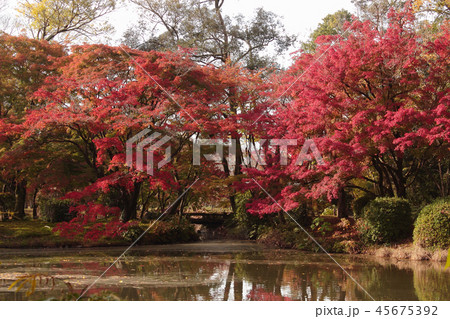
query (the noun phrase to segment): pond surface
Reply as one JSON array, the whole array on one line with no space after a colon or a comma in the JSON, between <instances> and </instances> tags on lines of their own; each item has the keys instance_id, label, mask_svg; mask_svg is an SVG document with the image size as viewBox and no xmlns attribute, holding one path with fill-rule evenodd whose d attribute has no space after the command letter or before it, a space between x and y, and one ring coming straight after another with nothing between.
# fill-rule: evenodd
<instances>
[{"instance_id":1,"label":"pond surface","mask_svg":"<svg viewBox=\"0 0 450 319\"><path fill-rule=\"evenodd\" d=\"M132 250L111 268L92 288L88 294L98 294L106 290L122 300L370 300L369 296L363 291L326 255L285 250L274 250L249 242L226 241L175 245L138 247ZM59 299L69 294L69 287L63 282L70 283L74 291L79 292L93 282L126 248L89 249L0 251L0 300L36 300ZM395 261L365 256L335 255L336 260L377 300L450 300L450 272L444 270L444 263ZM27 297L27 285L19 292L7 289L15 279L24 274L45 274L41 283L38 279L35 292ZM51 279L47 283L45 275L56 278L54 287Z\"/></svg>"}]
</instances>

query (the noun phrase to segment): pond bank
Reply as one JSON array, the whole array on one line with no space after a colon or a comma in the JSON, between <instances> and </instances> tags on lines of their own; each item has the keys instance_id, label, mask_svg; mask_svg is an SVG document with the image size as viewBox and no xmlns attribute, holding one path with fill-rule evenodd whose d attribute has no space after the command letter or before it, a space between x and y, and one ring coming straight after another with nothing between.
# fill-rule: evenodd
<instances>
[{"instance_id":1,"label":"pond bank","mask_svg":"<svg viewBox=\"0 0 450 319\"><path fill-rule=\"evenodd\" d=\"M442 262L446 262L449 253L447 250L437 249L427 249L417 246L412 243L408 243L406 244L396 245L389 247L369 247L364 253L369 255L373 255L380 258L387 258L397 260L427 261Z\"/></svg>"},{"instance_id":2,"label":"pond bank","mask_svg":"<svg viewBox=\"0 0 450 319\"><path fill-rule=\"evenodd\" d=\"M54 224L41 221L8 221L0 224L0 249L1 253L10 252L28 252L37 249L44 249L48 251L78 251L87 249L92 251L103 250L106 246L110 251L121 250L132 242L123 238L105 239L95 242L86 242L80 237L69 239L60 237L52 231ZM446 262L448 252L444 250L431 250L414 246L412 242L389 246L376 246L364 247L358 240L351 226L338 223L334 226L338 231L327 233L311 232L315 236L328 252L352 255L371 255L377 257L395 260L431 261L438 262ZM230 238L226 231L217 230L215 238L207 237L202 243L215 243L219 245L225 241L231 241L242 244L257 243L270 249L289 249L307 252L320 252L318 246L303 236L303 232L298 229L269 229L256 240L249 240L245 238ZM197 241L190 228L186 226L186 231L190 236L179 236L185 230L178 230L176 236L166 227L157 227L152 231L136 247L152 247L156 250L162 244L175 244L174 247L182 247L183 243ZM218 249L212 244L207 244L212 249ZM239 248L234 244L235 248Z\"/></svg>"}]
</instances>

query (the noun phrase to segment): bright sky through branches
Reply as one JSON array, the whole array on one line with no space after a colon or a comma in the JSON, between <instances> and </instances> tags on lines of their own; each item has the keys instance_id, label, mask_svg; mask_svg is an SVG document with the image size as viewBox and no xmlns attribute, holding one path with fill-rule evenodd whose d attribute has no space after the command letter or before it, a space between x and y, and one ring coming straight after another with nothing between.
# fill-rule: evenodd
<instances>
[{"instance_id":1,"label":"bright sky through branches","mask_svg":"<svg viewBox=\"0 0 450 319\"><path fill-rule=\"evenodd\" d=\"M293 1L289 0L225 0L224 7L225 13L232 16L241 14L247 17L252 16L257 8L262 7L282 17L288 34L294 34L298 35L299 40L306 40L309 35L318 25L326 15L331 14L341 9L345 9L355 14L355 8L350 0L318 0L314 1L304 0ZM133 26L139 19L138 10L135 5L128 1L122 1L114 12L104 17L115 28L115 32L110 37L101 39L95 39L96 42L103 42L114 45L119 45L126 29ZM20 15L14 10L18 5L19 1L15 0L5 0L9 3L8 15L16 16ZM280 62L285 65L289 59L289 53L298 49L296 47L282 57ZM5 15L4 11L1 15Z\"/></svg>"},{"instance_id":2,"label":"bright sky through branches","mask_svg":"<svg viewBox=\"0 0 450 319\"><path fill-rule=\"evenodd\" d=\"M356 10L350 0L315 0L317 1L301 0L296 1L290 0L225 0L224 7L224 12L232 16L241 14L247 17L251 17L257 8L262 7L267 10L271 11L280 16L288 34L294 34L298 35L299 40L306 40L309 35L318 25L326 15L331 14L341 9L345 9L352 13ZM119 40L127 28L137 21L138 17L138 10L131 4L121 8L109 16L109 19L116 29L116 33L114 39ZM289 51L282 60L282 64L286 64L289 59ZM299 48L293 48L294 51Z\"/></svg>"}]
</instances>

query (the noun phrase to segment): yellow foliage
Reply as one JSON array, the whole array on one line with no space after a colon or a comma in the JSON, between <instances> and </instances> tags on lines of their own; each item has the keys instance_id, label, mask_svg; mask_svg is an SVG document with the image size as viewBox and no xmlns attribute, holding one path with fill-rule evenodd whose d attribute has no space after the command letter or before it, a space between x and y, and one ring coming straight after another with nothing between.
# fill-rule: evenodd
<instances>
[{"instance_id":1,"label":"yellow foliage","mask_svg":"<svg viewBox=\"0 0 450 319\"><path fill-rule=\"evenodd\" d=\"M413 3L413 7L414 11L419 12L424 11L428 11L432 12L441 13L445 11L449 11L450 5L450 0L415 0Z\"/></svg>"},{"instance_id":2,"label":"yellow foliage","mask_svg":"<svg viewBox=\"0 0 450 319\"><path fill-rule=\"evenodd\" d=\"M69 290L70 294L74 292L73 287L70 283L52 276L47 275L43 274L27 274L18 277L16 281L11 284L8 289L10 290L16 287L16 292L20 291L26 287L26 295L27 297L33 294L35 291L37 284L42 285L47 285L45 286L51 285L52 289L56 286L56 280L58 280L65 284Z\"/></svg>"},{"instance_id":3,"label":"yellow foliage","mask_svg":"<svg viewBox=\"0 0 450 319\"><path fill-rule=\"evenodd\" d=\"M16 10L28 20L28 27L30 28L34 38L41 39L51 40L59 34L66 33L67 36L82 35L86 36L97 35L108 31L111 27L106 24L95 24L94 21L115 9L116 0L22 0Z\"/></svg>"}]
</instances>

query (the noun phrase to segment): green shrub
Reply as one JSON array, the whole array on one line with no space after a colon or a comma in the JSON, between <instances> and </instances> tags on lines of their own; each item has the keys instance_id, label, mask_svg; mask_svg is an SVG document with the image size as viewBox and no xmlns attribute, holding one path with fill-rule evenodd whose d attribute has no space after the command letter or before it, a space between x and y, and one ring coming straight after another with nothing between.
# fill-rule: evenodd
<instances>
[{"instance_id":1,"label":"green shrub","mask_svg":"<svg viewBox=\"0 0 450 319\"><path fill-rule=\"evenodd\" d=\"M293 224L282 224L284 225L279 225L275 228L266 226L261 227L261 232L257 239L258 242L272 247L282 248L286 248L290 249L293 248L305 250L311 250L312 244L307 236L300 228Z\"/></svg>"},{"instance_id":2,"label":"green shrub","mask_svg":"<svg viewBox=\"0 0 450 319\"><path fill-rule=\"evenodd\" d=\"M436 201L424 207L421 211L416 221L413 236L415 244L425 247L448 248L450 245L450 197L436 200Z\"/></svg>"},{"instance_id":3,"label":"green shrub","mask_svg":"<svg viewBox=\"0 0 450 319\"><path fill-rule=\"evenodd\" d=\"M145 230L144 228L138 225L134 225L134 226L127 227L129 228L123 233L122 232L122 237L126 240L130 242L133 242L137 240Z\"/></svg>"},{"instance_id":4,"label":"green shrub","mask_svg":"<svg viewBox=\"0 0 450 319\"><path fill-rule=\"evenodd\" d=\"M239 233L245 234L244 236L250 239L256 239L263 230L265 226L269 225L271 216L259 216L250 214L247 210L246 205L251 199L251 192L247 192L243 193L239 193L235 195L236 207L236 213L232 215L232 220L225 227L232 228Z\"/></svg>"},{"instance_id":5,"label":"green shrub","mask_svg":"<svg viewBox=\"0 0 450 319\"><path fill-rule=\"evenodd\" d=\"M236 211L236 212L233 216L233 223L237 226L249 231L252 229L254 216L252 216L247 212L246 205L249 200L251 197L250 191L245 193L239 193L235 195Z\"/></svg>"},{"instance_id":6,"label":"green shrub","mask_svg":"<svg viewBox=\"0 0 450 319\"><path fill-rule=\"evenodd\" d=\"M336 216L337 214L337 207L335 205L331 205L331 206L326 207L323 211L321 215L324 216Z\"/></svg>"},{"instance_id":7,"label":"green shrub","mask_svg":"<svg viewBox=\"0 0 450 319\"><path fill-rule=\"evenodd\" d=\"M407 200L399 198L377 198L365 207L363 216L358 223L358 229L361 234L363 240L368 243L375 243L379 244L386 243L392 243L400 240L405 239L411 235L413 227L413 223L410 204Z\"/></svg>"},{"instance_id":8,"label":"green shrub","mask_svg":"<svg viewBox=\"0 0 450 319\"><path fill-rule=\"evenodd\" d=\"M195 230L194 226L187 220L183 218L180 221L178 217L174 217L166 221L158 221L143 235L138 244L166 244L192 242L198 240L199 237ZM129 227L122 235L124 239L130 242L134 242L148 228L149 224L140 224Z\"/></svg>"},{"instance_id":9,"label":"green shrub","mask_svg":"<svg viewBox=\"0 0 450 319\"><path fill-rule=\"evenodd\" d=\"M316 217L312 222L311 226L310 226L313 231L317 231L321 233L323 236L327 233L332 231L333 230L330 223L326 221L321 217Z\"/></svg>"},{"instance_id":10,"label":"green shrub","mask_svg":"<svg viewBox=\"0 0 450 319\"><path fill-rule=\"evenodd\" d=\"M67 222L71 220L75 217L75 213L71 212L70 211L71 204L69 200L63 200L56 198L46 197L44 198L40 198L39 203L41 218L42 220L53 223L58 222L62 222L66 221Z\"/></svg>"},{"instance_id":11,"label":"green shrub","mask_svg":"<svg viewBox=\"0 0 450 319\"><path fill-rule=\"evenodd\" d=\"M375 197L371 194L367 194L354 200L352 203L353 216L356 218L361 218L364 212L364 209Z\"/></svg>"}]
</instances>

